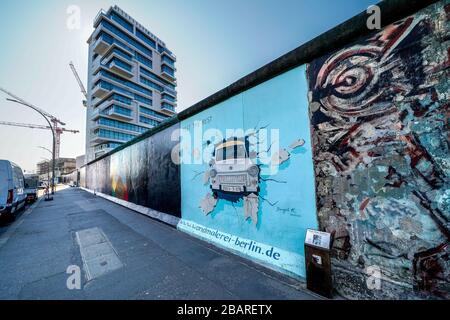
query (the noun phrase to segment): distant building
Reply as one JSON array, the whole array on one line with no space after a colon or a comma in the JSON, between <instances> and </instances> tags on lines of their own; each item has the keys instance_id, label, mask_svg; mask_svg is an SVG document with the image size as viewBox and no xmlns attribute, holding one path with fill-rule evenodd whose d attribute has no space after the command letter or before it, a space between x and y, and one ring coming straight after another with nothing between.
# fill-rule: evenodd
<instances>
[{"instance_id":1,"label":"distant building","mask_svg":"<svg viewBox=\"0 0 450 320\"><path fill-rule=\"evenodd\" d=\"M55 178L58 183L58 179L63 175L66 175L76 170L76 159L72 158L60 158L55 160ZM40 181L47 181L48 177L52 178L52 160L48 161L42 161L37 164L37 173L39 176Z\"/></svg>"},{"instance_id":2,"label":"distant building","mask_svg":"<svg viewBox=\"0 0 450 320\"><path fill-rule=\"evenodd\" d=\"M85 155L81 155L81 156L76 157L76 169L79 169L86 164L85 159Z\"/></svg>"},{"instance_id":3,"label":"distant building","mask_svg":"<svg viewBox=\"0 0 450 320\"><path fill-rule=\"evenodd\" d=\"M166 46L164 42L158 38L118 7L114 5L106 12L101 10L93 22L95 30L88 40L89 47L88 62L88 103L86 117L86 163L91 161L139 135L175 114L177 95L176 89L175 66L176 57Z\"/></svg>"}]
</instances>

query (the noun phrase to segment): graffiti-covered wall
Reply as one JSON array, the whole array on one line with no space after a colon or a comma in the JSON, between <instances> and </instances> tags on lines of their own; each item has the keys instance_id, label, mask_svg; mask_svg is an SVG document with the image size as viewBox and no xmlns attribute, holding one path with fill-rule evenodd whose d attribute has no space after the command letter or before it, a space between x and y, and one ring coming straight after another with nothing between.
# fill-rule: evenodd
<instances>
[{"instance_id":1,"label":"graffiti-covered wall","mask_svg":"<svg viewBox=\"0 0 450 320\"><path fill-rule=\"evenodd\" d=\"M334 239L332 250L334 283L340 293L351 298L450 298L449 225L450 213L448 119L449 110L450 20L450 0L432 1L393 0L380 2L383 21L389 22L401 19L375 32L368 31L364 15L360 15L278 59L182 112L163 125L80 170L80 184L121 202L144 207L160 213L170 215L179 229L284 273L305 277L304 244L306 229L311 228L332 233ZM406 17L405 9L416 13Z\"/></svg>"},{"instance_id":2,"label":"graffiti-covered wall","mask_svg":"<svg viewBox=\"0 0 450 320\"><path fill-rule=\"evenodd\" d=\"M307 88L304 65L231 98L181 122L181 165L182 219L178 227L183 230L252 259L295 275L304 276L304 239L307 228L317 228L314 188L314 181L310 137L310 127L308 115Z\"/></svg>"},{"instance_id":3,"label":"graffiti-covered wall","mask_svg":"<svg viewBox=\"0 0 450 320\"><path fill-rule=\"evenodd\" d=\"M86 181L86 187L91 190L111 196L132 203L164 213L177 217L181 217L180 204L180 175L179 166L171 160L172 150L176 144L176 139L172 142L172 133L179 128L179 124L172 126L93 163L87 166Z\"/></svg>"},{"instance_id":4,"label":"graffiti-covered wall","mask_svg":"<svg viewBox=\"0 0 450 320\"><path fill-rule=\"evenodd\" d=\"M450 292L449 243L450 236L449 225L450 213L448 124L449 90L449 18L450 12L449 1L441 1L413 15L390 25L382 30L312 62L307 70L313 139L318 213L321 228L335 234L334 253L335 258L334 273L337 286L342 293L352 297L365 298L406 297L423 294L427 297L448 297ZM383 278L382 287L368 290L366 273L380 272Z\"/></svg>"}]
</instances>

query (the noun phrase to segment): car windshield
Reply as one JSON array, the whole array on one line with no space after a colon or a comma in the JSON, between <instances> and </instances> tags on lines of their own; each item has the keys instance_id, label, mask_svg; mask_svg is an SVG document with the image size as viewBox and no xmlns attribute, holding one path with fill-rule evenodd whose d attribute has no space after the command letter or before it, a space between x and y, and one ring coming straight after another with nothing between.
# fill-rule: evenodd
<instances>
[{"instance_id":1,"label":"car windshield","mask_svg":"<svg viewBox=\"0 0 450 320\"><path fill-rule=\"evenodd\" d=\"M241 159L246 158L246 150L244 145L232 145L234 146L229 146L225 148L220 148L216 150L216 161L220 161L234 159Z\"/></svg>"},{"instance_id":2,"label":"car windshield","mask_svg":"<svg viewBox=\"0 0 450 320\"><path fill-rule=\"evenodd\" d=\"M29 179L30 178L25 178L25 187L28 188L36 188L38 185L38 180L36 179L31 178Z\"/></svg>"}]
</instances>

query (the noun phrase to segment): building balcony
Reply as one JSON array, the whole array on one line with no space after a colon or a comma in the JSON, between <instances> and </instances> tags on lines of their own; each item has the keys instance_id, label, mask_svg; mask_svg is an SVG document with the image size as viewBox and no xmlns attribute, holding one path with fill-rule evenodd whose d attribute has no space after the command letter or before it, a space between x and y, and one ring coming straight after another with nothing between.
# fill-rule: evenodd
<instances>
[{"instance_id":1,"label":"building balcony","mask_svg":"<svg viewBox=\"0 0 450 320\"><path fill-rule=\"evenodd\" d=\"M144 132L139 132L134 130L130 128L124 128L111 125L103 123L100 123L100 121L94 121L90 128L92 136L93 135L98 134L94 132L98 129L103 129L113 131L117 133L122 134L129 135L134 137L139 135ZM109 136L104 136L102 137L108 139L111 137ZM130 122L129 123L130 125L134 125L134 123ZM102 119L109 119L106 117Z\"/></svg>"},{"instance_id":2,"label":"building balcony","mask_svg":"<svg viewBox=\"0 0 450 320\"><path fill-rule=\"evenodd\" d=\"M175 112L175 106L166 102L162 102L161 105L161 112L170 116L172 116Z\"/></svg>"},{"instance_id":3,"label":"building balcony","mask_svg":"<svg viewBox=\"0 0 450 320\"><path fill-rule=\"evenodd\" d=\"M104 137L98 134L94 134L93 132L92 137L90 141L92 147L100 143L106 143L111 142L120 143L124 143L130 140L113 138L108 137Z\"/></svg>"},{"instance_id":4,"label":"building balcony","mask_svg":"<svg viewBox=\"0 0 450 320\"><path fill-rule=\"evenodd\" d=\"M92 120L94 120L98 119L99 115L100 117L100 110L99 108L95 108L92 112L90 116L91 121Z\"/></svg>"},{"instance_id":5,"label":"building balcony","mask_svg":"<svg viewBox=\"0 0 450 320\"><path fill-rule=\"evenodd\" d=\"M103 76L100 72L93 76L91 80L92 83L96 83L100 80L104 81L109 84L112 85L109 92L115 92L121 95L128 97L132 99L135 99L135 94L137 94L146 98L151 99L152 99L152 94L148 94L147 92L143 92L127 85L123 83L111 78L104 75ZM143 89L147 89L145 87L141 86ZM106 65L101 67L106 68ZM152 92L152 90L148 90L148 91ZM137 84L135 81L133 82Z\"/></svg>"},{"instance_id":6,"label":"building balcony","mask_svg":"<svg viewBox=\"0 0 450 320\"><path fill-rule=\"evenodd\" d=\"M165 94L162 94L161 97L161 103L166 103L171 105L176 106L176 101L174 101L170 98L165 96Z\"/></svg>"},{"instance_id":7,"label":"building balcony","mask_svg":"<svg viewBox=\"0 0 450 320\"><path fill-rule=\"evenodd\" d=\"M107 103L111 106L105 107L107 108L102 109L99 107L96 108L91 115L90 119L94 121L98 120L101 116L117 120L124 121L130 121L134 119L133 115L133 111L131 109L120 107L122 106L116 106L112 100ZM130 110L124 113L124 109Z\"/></svg>"},{"instance_id":8,"label":"building balcony","mask_svg":"<svg viewBox=\"0 0 450 320\"><path fill-rule=\"evenodd\" d=\"M94 43L93 47L93 51L98 54L100 55L104 55L109 49L111 45L101 37Z\"/></svg>"},{"instance_id":9,"label":"building balcony","mask_svg":"<svg viewBox=\"0 0 450 320\"><path fill-rule=\"evenodd\" d=\"M114 72L120 75L121 76L128 78L132 78L134 76L132 67L128 68L127 64L118 61L123 61L119 59L117 55L113 54L112 56L113 56L118 60L112 61L109 65L109 69Z\"/></svg>"},{"instance_id":10,"label":"building balcony","mask_svg":"<svg viewBox=\"0 0 450 320\"><path fill-rule=\"evenodd\" d=\"M111 98L106 98L109 100L105 100L96 106L96 109L100 110L104 110L109 107L113 105L117 105L128 109L132 110L132 105L129 105L113 99ZM114 89L110 92L116 93Z\"/></svg>"},{"instance_id":11,"label":"building balcony","mask_svg":"<svg viewBox=\"0 0 450 320\"><path fill-rule=\"evenodd\" d=\"M165 55L168 57L169 57L173 60L176 61L176 56L172 53L170 53L166 50L168 49L164 49L161 53L160 51L161 57Z\"/></svg>"},{"instance_id":12,"label":"building balcony","mask_svg":"<svg viewBox=\"0 0 450 320\"><path fill-rule=\"evenodd\" d=\"M172 69L176 70L175 65L174 67L174 63L171 63L166 61L162 59L161 62L161 66L163 66L163 65L167 66Z\"/></svg>"},{"instance_id":13,"label":"building balcony","mask_svg":"<svg viewBox=\"0 0 450 320\"><path fill-rule=\"evenodd\" d=\"M163 70L161 72L161 77L162 77L167 80L173 82L177 81L176 80L175 76L173 72L170 72Z\"/></svg>"},{"instance_id":14,"label":"building balcony","mask_svg":"<svg viewBox=\"0 0 450 320\"><path fill-rule=\"evenodd\" d=\"M105 10L101 9L97 14L94 20L93 26L95 27L93 28L97 27L100 21L103 17L107 18L107 12Z\"/></svg>"},{"instance_id":15,"label":"building balcony","mask_svg":"<svg viewBox=\"0 0 450 320\"><path fill-rule=\"evenodd\" d=\"M170 89L166 87L165 86L163 92L160 93L163 94L169 95L176 99L177 97L177 92L174 90Z\"/></svg>"},{"instance_id":16,"label":"building balcony","mask_svg":"<svg viewBox=\"0 0 450 320\"><path fill-rule=\"evenodd\" d=\"M93 96L98 98L102 99L108 95L110 91L104 87L100 84L98 84L98 85L94 87L92 91Z\"/></svg>"},{"instance_id":17,"label":"building balcony","mask_svg":"<svg viewBox=\"0 0 450 320\"><path fill-rule=\"evenodd\" d=\"M90 141L91 145L97 144L100 143L107 142L111 139L105 138L97 134L92 133L92 135Z\"/></svg>"},{"instance_id":18,"label":"building balcony","mask_svg":"<svg viewBox=\"0 0 450 320\"><path fill-rule=\"evenodd\" d=\"M128 112L124 112L119 108L116 106L114 105L109 108L105 110L103 114L104 114L118 120L124 120L128 121L133 120L133 115L132 111L128 109L130 111Z\"/></svg>"}]
</instances>

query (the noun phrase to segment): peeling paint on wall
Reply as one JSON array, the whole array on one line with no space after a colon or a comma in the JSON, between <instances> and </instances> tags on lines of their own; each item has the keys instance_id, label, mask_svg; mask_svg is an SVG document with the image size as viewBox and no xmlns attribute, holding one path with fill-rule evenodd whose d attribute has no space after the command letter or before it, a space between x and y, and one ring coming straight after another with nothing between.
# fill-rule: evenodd
<instances>
[{"instance_id":1,"label":"peeling paint on wall","mask_svg":"<svg viewBox=\"0 0 450 320\"><path fill-rule=\"evenodd\" d=\"M307 75L310 89L309 96L315 166L318 215L321 228L334 234L333 250L336 286L343 295L355 298L392 298L427 297L450 298L449 227L449 150L448 135L450 43L449 18L449 1L441 1L343 49L316 60L308 66ZM378 290L361 289L366 287L365 268L375 265L381 269L383 278L382 287Z\"/></svg>"}]
</instances>

